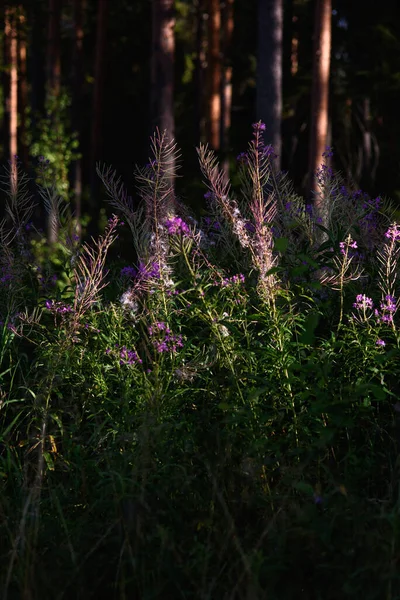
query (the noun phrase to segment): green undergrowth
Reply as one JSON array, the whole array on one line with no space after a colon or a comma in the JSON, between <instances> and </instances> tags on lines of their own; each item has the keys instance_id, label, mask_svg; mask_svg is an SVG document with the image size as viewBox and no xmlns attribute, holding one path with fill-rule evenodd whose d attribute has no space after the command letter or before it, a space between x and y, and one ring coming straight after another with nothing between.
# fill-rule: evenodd
<instances>
[{"instance_id":1,"label":"green undergrowth","mask_svg":"<svg viewBox=\"0 0 400 600\"><path fill-rule=\"evenodd\" d=\"M55 201L60 215L59 244L51 246L30 224L32 199L24 195L25 178L20 174L17 193L8 184L10 173L4 176L8 220L3 224L0 270L0 596L3 600L88 598L332 600L350 598L393 600L400 598L399 525L400 359L397 307L399 234L391 205L346 189L339 176L325 169L319 175L320 189L329 209L326 215L313 214L293 192L287 177L275 172L271 152L261 143L262 124L254 124L254 138L242 160L242 200L236 200L210 152L202 146L198 154L210 201L209 221L196 222L184 206L174 200L171 176L175 147L157 132L150 163L137 171L138 201L134 206L114 172L98 166L113 213L101 238L84 244L75 236L68 207L47 188L40 188L50 213ZM132 258L118 256L120 233L132 234Z\"/></svg>"}]
</instances>

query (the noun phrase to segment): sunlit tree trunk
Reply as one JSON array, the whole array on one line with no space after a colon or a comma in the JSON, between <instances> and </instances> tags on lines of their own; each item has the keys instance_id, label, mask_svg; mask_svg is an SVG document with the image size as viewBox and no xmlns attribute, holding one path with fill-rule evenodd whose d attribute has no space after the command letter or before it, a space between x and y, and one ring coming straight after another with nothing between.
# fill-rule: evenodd
<instances>
[{"instance_id":1,"label":"sunlit tree trunk","mask_svg":"<svg viewBox=\"0 0 400 600\"><path fill-rule=\"evenodd\" d=\"M153 0L152 7L152 46L151 69L151 117L153 130L157 127L162 131L166 131L169 137L173 139L175 132L174 107L174 71L175 49L175 36L174 31L175 23L174 0Z\"/></svg>"},{"instance_id":2,"label":"sunlit tree trunk","mask_svg":"<svg viewBox=\"0 0 400 600\"><path fill-rule=\"evenodd\" d=\"M207 65L207 108L206 127L207 139L211 147L215 150L220 150L221 101L221 73L222 69L221 52L221 15L220 0L208 0L208 42Z\"/></svg>"},{"instance_id":3,"label":"sunlit tree trunk","mask_svg":"<svg viewBox=\"0 0 400 600\"><path fill-rule=\"evenodd\" d=\"M105 62L106 50L107 17L108 13L108 0L98 0L97 7L97 17L96 40L95 56L94 75L94 86L92 118L90 165L91 196L90 203L90 208L92 220L89 225L88 231L92 235L96 235L98 225L96 217L99 209L98 202L98 198L99 182L95 167L96 161L100 159L102 140L101 134L102 118L102 113L104 77L106 66Z\"/></svg>"},{"instance_id":4,"label":"sunlit tree trunk","mask_svg":"<svg viewBox=\"0 0 400 600\"><path fill-rule=\"evenodd\" d=\"M175 51L175 17L174 0L152 0L152 43L151 66L151 120L153 132L157 127L162 132L166 132L168 139L172 140L175 135L174 100L174 73ZM170 155L167 167L170 177L170 185L174 186L174 174L175 165L174 156Z\"/></svg>"},{"instance_id":5,"label":"sunlit tree trunk","mask_svg":"<svg viewBox=\"0 0 400 600\"><path fill-rule=\"evenodd\" d=\"M18 120L18 55L17 32L17 22L15 9L6 6L5 11L5 31L6 45L8 52L8 56L10 72L8 96L7 99L7 110L9 117L9 140L10 172L10 184L14 194L17 186L17 162L18 140L17 134Z\"/></svg>"},{"instance_id":6,"label":"sunlit tree trunk","mask_svg":"<svg viewBox=\"0 0 400 600\"><path fill-rule=\"evenodd\" d=\"M78 134L79 148L81 150L81 139L80 139L82 124L81 116L82 112L81 104L82 100L83 72L83 39L84 35L83 24L83 19L85 7L85 0L73 0L73 18L74 26L73 49L73 57L72 64L73 68L72 79L73 98L72 103L72 130ZM75 213L76 225L75 230L77 235L81 236L81 227L80 220L81 216L82 188L82 159L80 158L73 163L72 176L72 187L74 191L75 203Z\"/></svg>"},{"instance_id":7,"label":"sunlit tree trunk","mask_svg":"<svg viewBox=\"0 0 400 600\"><path fill-rule=\"evenodd\" d=\"M272 144L278 157L274 163L279 170L281 151L282 90L282 66L283 44L283 0L258 0L258 42L257 65L257 112L256 119L264 122L266 126L264 137L265 143Z\"/></svg>"},{"instance_id":8,"label":"sunlit tree trunk","mask_svg":"<svg viewBox=\"0 0 400 600\"><path fill-rule=\"evenodd\" d=\"M323 225L327 226L327 200L319 190L315 174L322 161L322 156L327 145L329 130L329 81L330 71L332 0L317 0L314 27L314 41L313 74L311 108L309 168L310 188L314 195L314 205L316 217L321 219Z\"/></svg>"},{"instance_id":9,"label":"sunlit tree trunk","mask_svg":"<svg viewBox=\"0 0 400 600\"><path fill-rule=\"evenodd\" d=\"M61 82L61 11L62 7L61 0L49 0L48 31L47 58L47 73L46 90L48 99L53 97L58 98L60 94ZM48 239L50 244L57 243L59 231L58 222L58 216L52 208L48 217Z\"/></svg>"},{"instance_id":10,"label":"sunlit tree trunk","mask_svg":"<svg viewBox=\"0 0 400 600\"><path fill-rule=\"evenodd\" d=\"M195 129L195 140L197 146L200 141L204 143L206 141L205 130L205 102L206 98L204 93L205 85L205 70L207 42L204 32L205 0L197 0L196 7L196 28L195 51L196 57L195 61L194 74L196 94L195 103L195 113L194 115L195 121L194 125Z\"/></svg>"},{"instance_id":11,"label":"sunlit tree trunk","mask_svg":"<svg viewBox=\"0 0 400 600\"><path fill-rule=\"evenodd\" d=\"M26 18L22 5L19 8L19 87L19 102L20 124L20 157L25 170L27 171L29 155L27 146L25 141L26 131L26 113L28 105L28 91L27 68L27 59Z\"/></svg>"},{"instance_id":12,"label":"sunlit tree trunk","mask_svg":"<svg viewBox=\"0 0 400 600\"><path fill-rule=\"evenodd\" d=\"M220 143L224 158L224 170L227 180L229 177L229 163L228 159L229 147L229 136L231 124L232 88L232 66L231 53L234 25L234 0L225 0L223 7L223 64L222 75L221 98L221 139Z\"/></svg>"}]
</instances>

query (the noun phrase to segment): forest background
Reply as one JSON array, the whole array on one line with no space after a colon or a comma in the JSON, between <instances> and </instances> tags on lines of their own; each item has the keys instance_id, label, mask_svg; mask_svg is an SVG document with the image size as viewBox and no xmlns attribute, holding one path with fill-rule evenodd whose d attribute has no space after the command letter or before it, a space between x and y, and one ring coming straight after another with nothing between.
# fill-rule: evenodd
<instances>
[{"instance_id":1,"label":"forest background","mask_svg":"<svg viewBox=\"0 0 400 600\"><path fill-rule=\"evenodd\" d=\"M312 200L313 179L310 175L321 161L321 155L327 145L334 146L333 168L340 170L351 187L365 189L372 197L379 193L400 202L400 158L398 106L400 90L400 21L397 16L398 0L385 0L378 10L373 0L158 0L40 0L0 3L1 16L0 161L5 166L18 160L33 179L38 176L41 156L48 162L60 194L69 197L77 217L87 224L89 233L96 234L105 221L102 187L96 173L97 160L114 167L134 197L133 168L148 161L149 138L157 125L175 138L182 152L185 177L176 180L177 195L199 215L204 203L195 147L204 141L214 149L235 182L238 155L246 148L251 123L260 119L266 123L265 142L273 144L277 156L276 167L289 172L297 191ZM45 212L39 210L35 217L44 222Z\"/></svg>"}]
</instances>

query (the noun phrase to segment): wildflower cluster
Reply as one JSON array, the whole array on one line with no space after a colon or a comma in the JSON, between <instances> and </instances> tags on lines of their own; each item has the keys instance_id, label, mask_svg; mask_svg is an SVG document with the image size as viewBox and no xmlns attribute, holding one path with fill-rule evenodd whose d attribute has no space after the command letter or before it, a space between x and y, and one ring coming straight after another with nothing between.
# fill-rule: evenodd
<instances>
[{"instance_id":1,"label":"wildflower cluster","mask_svg":"<svg viewBox=\"0 0 400 600\"><path fill-rule=\"evenodd\" d=\"M396 222L386 231L385 236L386 238L393 241L400 241L400 231L399 227Z\"/></svg>"},{"instance_id":2,"label":"wildflower cluster","mask_svg":"<svg viewBox=\"0 0 400 600\"><path fill-rule=\"evenodd\" d=\"M107 355L112 354L116 354L119 359L119 364L122 366L127 365L131 366L137 364L142 364L142 359L140 359L135 351L127 349L126 346L119 347L119 344L115 344L115 352L111 348L107 348L105 352Z\"/></svg>"},{"instance_id":3,"label":"wildflower cluster","mask_svg":"<svg viewBox=\"0 0 400 600\"><path fill-rule=\"evenodd\" d=\"M45 303L46 308L50 311L55 314L61 314L72 313L73 311L73 307L69 305L67 305L62 302L56 302L52 300L47 300Z\"/></svg>"},{"instance_id":4,"label":"wildflower cluster","mask_svg":"<svg viewBox=\"0 0 400 600\"><path fill-rule=\"evenodd\" d=\"M172 334L170 328L163 322L158 322L153 326L148 326L148 332L151 337L156 337L159 332L163 332L162 338L161 340L153 339L153 345L158 353L162 353L170 351L175 353L179 347L183 347L182 336L181 334L176 335Z\"/></svg>"},{"instance_id":5,"label":"wildflower cluster","mask_svg":"<svg viewBox=\"0 0 400 600\"><path fill-rule=\"evenodd\" d=\"M241 273L228 278L224 278L221 283L221 286L224 287L245 282L245 276Z\"/></svg>"},{"instance_id":6,"label":"wildflower cluster","mask_svg":"<svg viewBox=\"0 0 400 600\"><path fill-rule=\"evenodd\" d=\"M155 261L146 266L143 261L139 261L138 275L142 280L154 278L155 279L160 279L160 267L159 262Z\"/></svg>"},{"instance_id":7,"label":"wildflower cluster","mask_svg":"<svg viewBox=\"0 0 400 600\"><path fill-rule=\"evenodd\" d=\"M357 241L349 241L348 243L343 241L339 243L340 251L341 254L344 255L346 254L346 248L348 253L348 249L357 249Z\"/></svg>"},{"instance_id":8,"label":"wildflower cluster","mask_svg":"<svg viewBox=\"0 0 400 600\"><path fill-rule=\"evenodd\" d=\"M372 299L364 294L360 294L356 296L356 301L353 305L353 307L363 314L363 321L368 320L373 314L377 320L383 323L393 323L393 316L397 309L395 296L387 294L384 301L380 303L380 312L376 307L374 310L374 304Z\"/></svg>"},{"instance_id":9,"label":"wildflower cluster","mask_svg":"<svg viewBox=\"0 0 400 600\"><path fill-rule=\"evenodd\" d=\"M187 224L179 217L176 216L172 218L165 221L165 225L167 229L169 235L178 235L176 234L186 235L190 234L190 230Z\"/></svg>"},{"instance_id":10,"label":"wildflower cluster","mask_svg":"<svg viewBox=\"0 0 400 600\"><path fill-rule=\"evenodd\" d=\"M137 274L137 270L133 267L129 266L125 266L127 267L122 268L120 272L120 276L122 277L129 278L134 278Z\"/></svg>"},{"instance_id":11,"label":"wildflower cluster","mask_svg":"<svg viewBox=\"0 0 400 600\"><path fill-rule=\"evenodd\" d=\"M389 294L385 296L385 302L380 303L381 312L381 316L376 308L375 312L375 316L381 320L382 322L391 323L393 322L393 316L396 311L396 300L393 296Z\"/></svg>"}]
</instances>

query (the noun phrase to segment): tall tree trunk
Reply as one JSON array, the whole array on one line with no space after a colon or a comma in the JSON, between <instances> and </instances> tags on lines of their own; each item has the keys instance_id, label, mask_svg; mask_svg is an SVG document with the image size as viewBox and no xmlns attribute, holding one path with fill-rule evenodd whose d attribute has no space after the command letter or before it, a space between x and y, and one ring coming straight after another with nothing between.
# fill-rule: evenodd
<instances>
[{"instance_id":1,"label":"tall tree trunk","mask_svg":"<svg viewBox=\"0 0 400 600\"><path fill-rule=\"evenodd\" d=\"M361 186L365 189L371 190L370 189L373 183L372 145L371 124L371 105L369 97L365 97L362 102L361 109L362 116L361 117L362 141L362 153L363 157L362 162L362 167Z\"/></svg>"},{"instance_id":2,"label":"tall tree trunk","mask_svg":"<svg viewBox=\"0 0 400 600\"><path fill-rule=\"evenodd\" d=\"M62 0L49 0L48 40L47 55L47 83L48 93L58 96L60 92L61 82L61 33L60 24L61 18Z\"/></svg>"},{"instance_id":3,"label":"tall tree trunk","mask_svg":"<svg viewBox=\"0 0 400 600\"><path fill-rule=\"evenodd\" d=\"M46 90L48 99L53 97L58 98L60 94L61 82L61 16L62 0L49 0L48 40L47 49L47 82ZM48 217L48 239L50 244L57 243L59 232L58 222L59 224L59 215L56 214L55 209L52 208Z\"/></svg>"},{"instance_id":4,"label":"tall tree trunk","mask_svg":"<svg viewBox=\"0 0 400 600\"><path fill-rule=\"evenodd\" d=\"M82 121L81 117L82 111L81 105L82 97L83 75L83 39L84 35L83 24L83 18L85 7L85 0L73 0L73 20L74 24L73 53L72 66L73 64L72 83L73 96L72 105L72 130L78 135L79 151L81 148L81 135ZM76 222L75 229L76 234L80 237L81 233L81 225L80 221L81 217L82 187L82 159L80 158L73 163L72 174L72 188L74 192L75 206L75 218Z\"/></svg>"},{"instance_id":5,"label":"tall tree trunk","mask_svg":"<svg viewBox=\"0 0 400 600\"><path fill-rule=\"evenodd\" d=\"M196 145L205 141L205 121L204 117L205 113L205 109L204 101L205 99L203 91L205 87L204 82L204 78L206 58L206 41L204 33L205 0L197 0L196 7L196 22L195 55L196 55L194 72L195 86L195 119L194 128Z\"/></svg>"},{"instance_id":6,"label":"tall tree trunk","mask_svg":"<svg viewBox=\"0 0 400 600\"><path fill-rule=\"evenodd\" d=\"M28 168L29 152L25 141L26 135L26 113L28 105L28 91L27 68L27 45L26 16L22 6L19 6L19 71L20 75L19 80L20 84L19 89L20 137L20 156L25 170L29 169Z\"/></svg>"},{"instance_id":7,"label":"tall tree trunk","mask_svg":"<svg viewBox=\"0 0 400 600\"><path fill-rule=\"evenodd\" d=\"M174 70L175 40L174 29L175 25L174 0L153 0L152 7L152 46L151 69L151 118L153 130L157 127L162 131L166 131L168 136L172 139L175 133L174 108Z\"/></svg>"},{"instance_id":8,"label":"tall tree trunk","mask_svg":"<svg viewBox=\"0 0 400 600\"><path fill-rule=\"evenodd\" d=\"M318 184L315 174L322 161L322 156L327 145L329 126L329 87L331 44L331 26L332 0L317 0L316 7L314 29L314 47L311 110L310 139L309 162L309 172L310 190L315 194L314 205L316 217L322 219L322 224L326 226L328 213L327 200L319 190Z\"/></svg>"},{"instance_id":9,"label":"tall tree trunk","mask_svg":"<svg viewBox=\"0 0 400 600\"><path fill-rule=\"evenodd\" d=\"M220 150L221 99L221 73L222 69L221 52L221 15L220 0L208 0L208 36L207 79L207 132L207 138L210 145L214 150Z\"/></svg>"},{"instance_id":10,"label":"tall tree trunk","mask_svg":"<svg viewBox=\"0 0 400 600\"><path fill-rule=\"evenodd\" d=\"M282 65L283 43L283 0L258 0L258 44L257 67L257 115L256 119L264 122L266 126L264 137L265 143L272 145L278 157L275 162L276 168L280 169L281 144L282 96Z\"/></svg>"},{"instance_id":11,"label":"tall tree trunk","mask_svg":"<svg viewBox=\"0 0 400 600\"><path fill-rule=\"evenodd\" d=\"M174 102L174 72L175 50L175 17L174 0L152 0L152 43L151 66L151 120L153 133L156 127L162 132L166 132L168 139L172 140L175 135ZM171 153L167 167L170 177L170 183L173 189L174 183L175 157Z\"/></svg>"},{"instance_id":12,"label":"tall tree trunk","mask_svg":"<svg viewBox=\"0 0 400 600\"><path fill-rule=\"evenodd\" d=\"M105 68L105 59L108 5L108 0L98 0L96 41L94 75L94 85L91 140L90 165L91 196L90 201L90 208L92 219L89 225L88 230L91 235L97 235L98 223L94 216L98 214L99 206L99 200L98 196L99 188L99 179L96 172L95 165L96 161L100 159L102 142L101 133L103 101L103 91Z\"/></svg>"},{"instance_id":13,"label":"tall tree trunk","mask_svg":"<svg viewBox=\"0 0 400 600\"><path fill-rule=\"evenodd\" d=\"M17 187L17 162L18 140L17 134L18 116L18 55L17 32L17 25L16 12L15 8L5 7L5 33L10 69L10 74L8 95L7 102L7 110L9 117L9 145L10 167L10 185L13 193L16 193Z\"/></svg>"},{"instance_id":14,"label":"tall tree trunk","mask_svg":"<svg viewBox=\"0 0 400 600\"><path fill-rule=\"evenodd\" d=\"M234 25L234 0L225 0L223 7L223 61L221 93L221 137L220 144L223 152L224 164L223 166L226 178L229 179L229 162L228 158L229 148L229 136L231 124L232 88L232 63L231 54Z\"/></svg>"}]
</instances>

